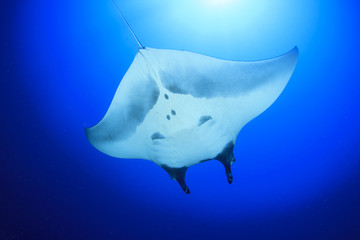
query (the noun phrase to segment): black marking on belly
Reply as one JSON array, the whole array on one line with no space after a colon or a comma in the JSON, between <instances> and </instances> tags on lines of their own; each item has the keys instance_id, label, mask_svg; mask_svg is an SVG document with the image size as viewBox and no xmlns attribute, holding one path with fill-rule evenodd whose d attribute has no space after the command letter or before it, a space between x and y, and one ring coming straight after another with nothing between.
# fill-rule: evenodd
<instances>
[{"instance_id":1,"label":"black marking on belly","mask_svg":"<svg viewBox=\"0 0 360 240\"><path fill-rule=\"evenodd\" d=\"M164 94L165 99L169 99L169 96L166 94Z\"/></svg>"},{"instance_id":2,"label":"black marking on belly","mask_svg":"<svg viewBox=\"0 0 360 240\"><path fill-rule=\"evenodd\" d=\"M175 110L171 110L171 114L175 116L176 115L176 111Z\"/></svg>"},{"instance_id":3,"label":"black marking on belly","mask_svg":"<svg viewBox=\"0 0 360 240\"><path fill-rule=\"evenodd\" d=\"M199 120L198 125L199 126L212 119L213 118L209 115L204 115L206 116L201 116Z\"/></svg>"},{"instance_id":4,"label":"black marking on belly","mask_svg":"<svg viewBox=\"0 0 360 240\"><path fill-rule=\"evenodd\" d=\"M163 135L158 132L154 132L156 133L152 134L151 138L152 140L163 139L165 138Z\"/></svg>"},{"instance_id":5,"label":"black marking on belly","mask_svg":"<svg viewBox=\"0 0 360 240\"><path fill-rule=\"evenodd\" d=\"M170 120L170 116L168 114L166 118L169 120Z\"/></svg>"},{"instance_id":6,"label":"black marking on belly","mask_svg":"<svg viewBox=\"0 0 360 240\"><path fill-rule=\"evenodd\" d=\"M179 86L175 83L164 81L166 80L161 79L163 84L167 90L168 90L173 93L180 94L188 94L188 92L184 90ZM166 78L168 76L164 74Z\"/></svg>"}]
</instances>

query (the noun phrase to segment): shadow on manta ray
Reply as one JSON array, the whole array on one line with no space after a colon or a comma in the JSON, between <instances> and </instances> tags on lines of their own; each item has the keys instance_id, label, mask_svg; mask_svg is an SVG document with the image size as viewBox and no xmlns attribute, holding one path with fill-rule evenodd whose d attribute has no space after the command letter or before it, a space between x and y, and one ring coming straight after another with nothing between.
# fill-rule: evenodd
<instances>
[{"instance_id":1,"label":"shadow on manta ray","mask_svg":"<svg viewBox=\"0 0 360 240\"><path fill-rule=\"evenodd\" d=\"M108 155L119 158L127 158L146 159L154 162L167 171L171 178L177 181L185 193L190 193L185 181L185 174L188 167L204 161L215 159L219 161L224 165L228 182L232 184L233 178L230 167L235 161L233 150L238 133L244 125L268 108L282 92L293 72L298 58L298 51L297 47L285 54L275 58L260 61L244 62L223 60L191 52L171 50L146 48L142 46L118 8L117 8L128 27L139 45L139 49L131 65L121 81L109 108L102 120L95 126L85 129L88 140L98 150Z\"/></svg>"}]
</instances>

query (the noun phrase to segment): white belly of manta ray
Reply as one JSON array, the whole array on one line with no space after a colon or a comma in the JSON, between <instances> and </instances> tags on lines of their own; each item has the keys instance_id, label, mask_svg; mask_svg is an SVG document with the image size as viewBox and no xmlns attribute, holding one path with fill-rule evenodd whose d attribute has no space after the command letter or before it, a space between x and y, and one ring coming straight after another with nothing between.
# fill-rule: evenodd
<instances>
[{"instance_id":1,"label":"white belly of manta ray","mask_svg":"<svg viewBox=\"0 0 360 240\"><path fill-rule=\"evenodd\" d=\"M233 150L238 133L244 125L268 108L277 98L284 89L294 70L298 56L298 51L296 47L289 52L276 58L252 62L227 61L195 53L184 51L144 48L140 48L132 64L123 78L108 110L104 117L97 125L86 129L87 138L94 147L108 155L120 158L137 158L150 160L157 164L167 171L172 179L177 180L184 192L191 193L185 182L185 173L188 167L201 162L213 159L220 161L225 167L228 182L232 184L233 178L230 166L235 161Z\"/></svg>"}]
</instances>

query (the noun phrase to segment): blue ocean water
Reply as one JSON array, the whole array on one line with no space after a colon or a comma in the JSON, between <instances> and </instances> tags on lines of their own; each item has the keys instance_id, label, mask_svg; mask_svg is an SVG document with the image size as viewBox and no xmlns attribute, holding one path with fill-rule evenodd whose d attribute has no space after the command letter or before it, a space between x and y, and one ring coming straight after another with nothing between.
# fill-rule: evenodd
<instances>
[{"instance_id":1,"label":"blue ocean water","mask_svg":"<svg viewBox=\"0 0 360 240\"><path fill-rule=\"evenodd\" d=\"M283 93L271 107L244 127L238 137L234 151L237 160L233 167L234 183L228 185L223 167L219 162L211 161L189 167L186 178L192 194L186 195L164 170L149 161L112 158L97 151L86 139L84 128L96 124L104 115L122 78L139 48L111 1L57 1L30 0L3 3L0 12L3 31L1 40L1 124L2 128L0 174L0 239L298 239L360 239L360 147L360 102L359 41L360 6L356 1L308 0L301 1L229 0L166 1L162 0L140 1L117 1L123 13L145 47L186 50L225 59L246 61L257 60L278 56L298 45L299 59L294 73Z\"/></svg>"}]
</instances>

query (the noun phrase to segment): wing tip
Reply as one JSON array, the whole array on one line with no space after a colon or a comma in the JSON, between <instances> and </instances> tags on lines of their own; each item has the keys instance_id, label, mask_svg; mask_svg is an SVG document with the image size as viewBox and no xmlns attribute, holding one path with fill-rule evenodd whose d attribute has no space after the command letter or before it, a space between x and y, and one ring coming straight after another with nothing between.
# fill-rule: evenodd
<instances>
[{"instance_id":1,"label":"wing tip","mask_svg":"<svg viewBox=\"0 0 360 240\"><path fill-rule=\"evenodd\" d=\"M293 71L297 63L299 54L299 50L297 46L295 46L289 51L284 54L279 56L278 59L282 61L287 62L287 66L292 66L291 68Z\"/></svg>"},{"instance_id":2,"label":"wing tip","mask_svg":"<svg viewBox=\"0 0 360 240\"><path fill-rule=\"evenodd\" d=\"M299 53L299 50L297 46L293 46L295 47L286 54L291 56L297 61Z\"/></svg>"},{"instance_id":3,"label":"wing tip","mask_svg":"<svg viewBox=\"0 0 360 240\"><path fill-rule=\"evenodd\" d=\"M96 126L88 127L84 127L84 129L85 135L89 143L94 147L100 151L102 151L99 143L101 142L97 141L97 138L99 138L99 136L98 132L95 127L98 125L94 125Z\"/></svg>"},{"instance_id":4,"label":"wing tip","mask_svg":"<svg viewBox=\"0 0 360 240\"><path fill-rule=\"evenodd\" d=\"M84 129L85 135L88 141L93 147L99 151L108 155L112 156L114 156L109 153L106 152L104 148L104 141L99 141L99 137L98 132L94 128L96 125L95 126L87 128L86 126Z\"/></svg>"},{"instance_id":5,"label":"wing tip","mask_svg":"<svg viewBox=\"0 0 360 240\"><path fill-rule=\"evenodd\" d=\"M298 55L299 50L297 46L295 45L291 51L292 52L296 52Z\"/></svg>"},{"instance_id":6,"label":"wing tip","mask_svg":"<svg viewBox=\"0 0 360 240\"><path fill-rule=\"evenodd\" d=\"M91 136L91 128L93 127L87 127L89 128L85 127L84 128L85 135L87 139L91 144L92 145L95 147L93 141L92 137Z\"/></svg>"},{"instance_id":7,"label":"wing tip","mask_svg":"<svg viewBox=\"0 0 360 240\"><path fill-rule=\"evenodd\" d=\"M90 126L89 128L85 127L84 126L84 131L87 138L88 140L89 138L89 132Z\"/></svg>"}]
</instances>

